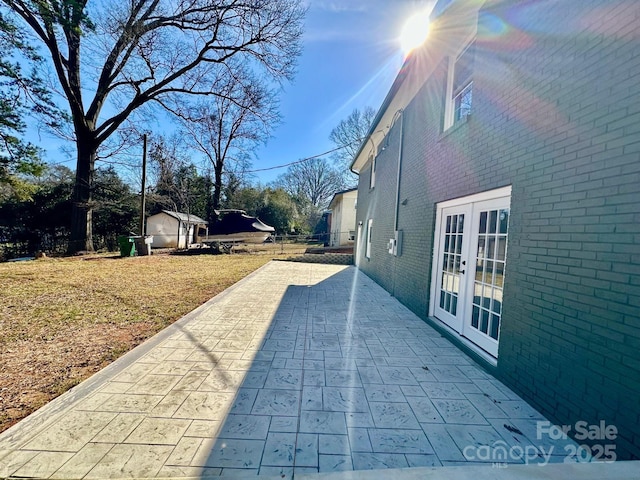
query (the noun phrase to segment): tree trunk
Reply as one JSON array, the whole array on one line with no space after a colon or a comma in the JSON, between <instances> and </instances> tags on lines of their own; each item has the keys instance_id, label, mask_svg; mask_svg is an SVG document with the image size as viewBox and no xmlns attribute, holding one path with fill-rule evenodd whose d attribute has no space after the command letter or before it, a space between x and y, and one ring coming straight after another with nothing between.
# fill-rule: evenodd
<instances>
[{"instance_id":1,"label":"tree trunk","mask_svg":"<svg viewBox=\"0 0 640 480\"><path fill-rule=\"evenodd\" d=\"M92 232L92 213L93 209L92 198L94 171L95 162L97 153L97 147L92 139L82 138L85 136L77 134L77 158L76 177L72 202L70 239L68 249L68 253L72 254L84 251L94 252Z\"/></svg>"},{"instance_id":2,"label":"tree trunk","mask_svg":"<svg viewBox=\"0 0 640 480\"><path fill-rule=\"evenodd\" d=\"M215 174L214 183L213 206L214 210L220 209L220 202L222 187L222 178L223 162L216 162L214 169L214 176Z\"/></svg>"},{"instance_id":3,"label":"tree trunk","mask_svg":"<svg viewBox=\"0 0 640 480\"><path fill-rule=\"evenodd\" d=\"M210 171L206 175L206 193L207 191L206 200L206 219L210 221L214 218L215 213L214 212L215 207L214 206L214 201L211 194L213 184L211 176Z\"/></svg>"}]
</instances>

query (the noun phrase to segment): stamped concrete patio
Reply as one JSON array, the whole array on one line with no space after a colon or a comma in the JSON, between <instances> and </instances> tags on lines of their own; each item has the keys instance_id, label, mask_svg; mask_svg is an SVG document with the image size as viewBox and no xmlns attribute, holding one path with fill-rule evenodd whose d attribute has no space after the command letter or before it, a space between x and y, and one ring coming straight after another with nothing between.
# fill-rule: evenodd
<instances>
[{"instance_id":1,"label":"stamped concrete patio","mask_svg":"<svg viewBox=\"0 0 640 480\"><path fill-rule=\"evenodd\" d=\"M355 268L329 265L271 262L0 436L0 477L76 478L181 477L244 475L302 476L306 473L412 467L467 465L476 462L539 463L564 461L568 456L565 443L536 437L536 425L543 417L500 382L488 375L453 345ZM494 455L498 450L508 453L503 457Z\"/></svg>"}]
</instances>

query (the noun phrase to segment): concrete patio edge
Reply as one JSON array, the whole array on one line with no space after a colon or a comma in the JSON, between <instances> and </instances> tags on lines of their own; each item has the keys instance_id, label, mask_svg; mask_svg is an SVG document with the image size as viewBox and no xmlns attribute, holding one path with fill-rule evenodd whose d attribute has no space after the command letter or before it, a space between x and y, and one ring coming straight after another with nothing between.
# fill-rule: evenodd
<instances>
[{"instance_id":1,"label":"concrete patio edge","mask_svg":"<svg viewBox=\"0 0 640 480\"><path fill-rule=\"evenodd\" d=\"M619 461L608 463L604 462L537 465L510 465L505 468L492 467L491 465L483 466L431 467L421 467L379 470L364 470L295 475L295 480L366 480L375 478L377 480L544 480L570 479L591 480L613 479L618 480L637 480L640 476L640 461Z\"/></svg>"},{"instance_id":2,"label":"concrete patio edge","mask_svg":"<svg viewBox=\"0 0 640 480\"><path fill-rule=\"evenodd\" d=\"M510 465L505 468L494 467L490 465L482 466L475 465L469 466L443 467L419 467L396 469L343 471L345 472L306 473L293 475L260 476L260 480L278 480L287 479L292 480L402 480L552 480L565 479L598 480L606 479L617 480L637 480L640 476L640 461L618 461L609 463L604 462L538 465ZM157 477L156 480L200 480L234 478L259 478L254 476L224 476L181 477Z\"/></svg>"}]
</instances>

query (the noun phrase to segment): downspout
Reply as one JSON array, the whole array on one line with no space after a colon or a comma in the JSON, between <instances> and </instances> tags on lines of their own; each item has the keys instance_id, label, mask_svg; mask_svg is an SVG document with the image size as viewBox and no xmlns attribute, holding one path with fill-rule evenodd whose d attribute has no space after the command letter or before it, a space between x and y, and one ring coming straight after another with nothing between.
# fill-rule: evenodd
<instances>
[{"instance_id":1,"label":"downspout","mask_svg":"<svg viewBox=\"0 0 640 480\"><path fill-rule=\"evenodd\" d=\"M400 195L400 187L402 164L403 149L404 129L404 112L401 108L398 112L400 116L400 140L398 154L398 160L396 188L396 201L395 205L394 228L394 232L398 232L399 217Z\"/></svg>"},{"instance_id":2,"label":"downspout","mask_svg":"<svg viewBox=\"0 0 640 480\"><path fill-rule=\"evenodd\" d=\"M400 117L400 133L398 155L398 159L396 183L396 197L394 217L394 240L393 256L394 254L393 281L392 293L395 298L395 293L397 262L398 253L402 248L401 244L403 240L398 230L399 222L400 192L400 187L402 168L403 147L404 135L404 112L401 108L397 113Z\"/></svg>"}]
</instances>

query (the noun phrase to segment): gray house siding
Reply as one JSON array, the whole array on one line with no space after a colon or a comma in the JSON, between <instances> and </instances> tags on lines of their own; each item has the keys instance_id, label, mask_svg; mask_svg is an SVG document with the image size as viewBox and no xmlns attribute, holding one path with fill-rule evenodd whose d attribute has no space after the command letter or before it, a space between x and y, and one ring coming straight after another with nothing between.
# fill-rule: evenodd
<instances>
[{"instance_id":1,"label":"gray house siding","mask_svg":"<svg viewBox=\"0 0 640 480\"><path fill-rule=\"evenodd\" d=\"M388 273L393 267L393 262L387 252L387 242L393 235L393 213L395 206L395 193L397 158L397 148L389 146L379 151L376 160L375 186L370 190L371 165L368 165L366 171L361 172L359 183L357 221L362 220L364 225L363 235L367 236L367 223L369 219L373 219L373 227L371 243L371 260L365 258L360 264L369 273L371 277L388 291L393 292L393 279ZM360 195L361 191L365 191L364 200L361 204Z\"/></svg>"},{"instance_id":2,"label":"gray house siding","mask_svg":"<svg viewBox=\"0 0 640 480\"><path fill-rule=\"evenodd\" d=\"M560 424L574 425L580 419L594 425L603 419L621 432L615 442L617 458L640 458L640 188L640 26L640 3L613 0L609 2L568 0L535 5L527 2L488 2L479 16L472 113L468 120L443 133L443 104L448 62L442 61L403 113L404 136L400 187L399 228L405 233L401 257L388 254L386 244L393 235L400 120L392 126L387 147L377 156L376 187L369 191L369 165L360 172L358 222L374 218L372 259L360 261L360 268L420 316L427 318L436 203L508 185L512 187L503 311L496 374L543 413ZM431 36L432 43L447 42L444 28ZM500 37L493 34L499 21L505 24ZM447 10L440 19L447 21Z\"/></svg>"}]
</instances>

